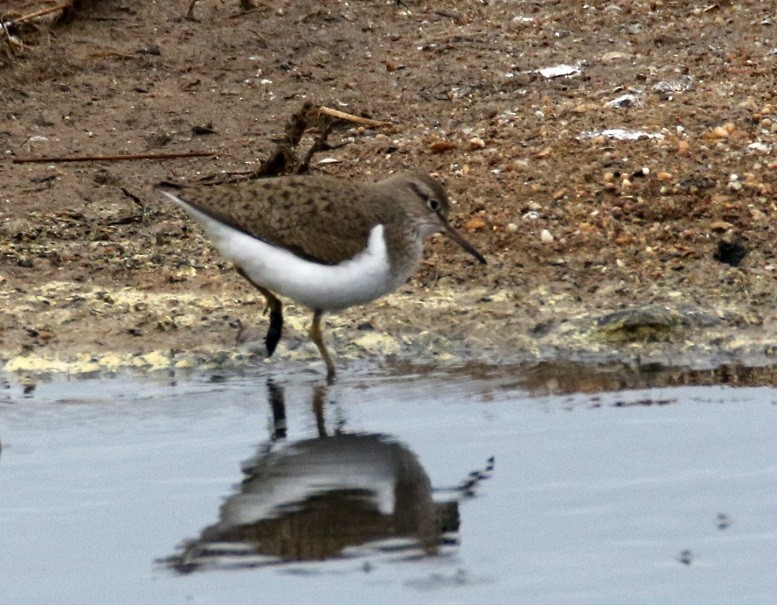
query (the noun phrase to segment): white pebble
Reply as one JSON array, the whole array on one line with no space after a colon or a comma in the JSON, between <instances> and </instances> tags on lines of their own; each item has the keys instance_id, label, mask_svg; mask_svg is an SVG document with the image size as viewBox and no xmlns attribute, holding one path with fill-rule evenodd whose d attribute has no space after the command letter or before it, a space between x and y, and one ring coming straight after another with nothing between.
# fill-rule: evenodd
<instances>
[{"instance_id":1,"label":"white pebble","mask_svg":"<svg viewBox=\"0 0 777 605\"><path fill-rule=\"evenodd\" d=\"M542 229L540 236L540 239L542 243L550 243L554 241L554 238L550 231L546 229Z\"/></svg>"},{"instance_id":2,"label":"white pebble","mask_svg":"<svg viewBox=\"0 0 777 605\"><path fill-rule=\"evenodd\" d=\"M517 224L513 223L509 223L507 226L508 231L512 233L516 233L518 231L518 227Z\"/></svg>"}]
</instances>

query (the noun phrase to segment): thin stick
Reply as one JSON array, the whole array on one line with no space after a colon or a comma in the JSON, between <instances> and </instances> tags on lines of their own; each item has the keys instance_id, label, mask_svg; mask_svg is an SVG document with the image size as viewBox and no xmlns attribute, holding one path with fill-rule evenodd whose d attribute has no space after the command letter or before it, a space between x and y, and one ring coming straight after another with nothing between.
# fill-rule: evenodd
<instances>
[{"instance_id":1,"label":"thin stick","mask_svg":"<svg viewBox=\"0 0 777 605\"><path fill-rule=\"evenodd\" d=\"M296 169L296 174L302 174L308 172L310 162L314 154L327 148L326 140L332 129L333 125L332 121L328 121L309 149L300 165Z\"/></svg>"},{"instance_id":2,"label":"thin stick","mask_svg":"<svg viewBox=\"0 0 777 605\"><path fill-rule=\"evenodd\" d=\"M115 51L107 50L104 51L96 52L90 55L91 58L98 58L115 57L120 59L135 60L140 60L144 57L137 55L131 55Z\"/></svg>"},{"instance_id":3,"label":"thin stick","mask_svg":"<svg viewBox=\"0 0 777 605\"><path fill-rule=\"evenodd\" d=\"M71 6L70 1L62 4L19 17L15 19L11 19L5 22L4 25L14 25L35 19L42 16L55 12L65 10Z\"/></svg>"},{"instance_id":4,"label":"thin stick","mask_svg":"<svg viewBox=\"0 0 777 605\"><path fill-rule=\"evenodd\" d=\"M20 158L14 158L11 162L16 164L29 163L46 163L81 162L104 161L123 161L146 160L161 160L200 157L212 157L218 155L216 152L179 152L181 153L158 154L154 153L138 154L114 155L76 156L54 157Z\"/></svg>"},{"instance_id":5,"label":"thin stick","mask_svg":"<svg viewBox=\"0 0 777 605\"><path fill-rule=\"evenodd\" d=\"M362 117L350 114L337 110L323 106L321 106L314 110L323 115L367 126L376 127L382 127L392 125L388 122L385 122Z\"/></svg>"},{"instance_id":6,"label":"thin stick","mask_svg":"<svg viewBox=\"0 0 777 605\"><path fill-rule=\"evenodd\" d=\"M459 24L463 24L462 21L463 19L461 14L452 11L444 10L435 10L434 13L440 16L451 19Z\"/></svg>"}]
</instances>

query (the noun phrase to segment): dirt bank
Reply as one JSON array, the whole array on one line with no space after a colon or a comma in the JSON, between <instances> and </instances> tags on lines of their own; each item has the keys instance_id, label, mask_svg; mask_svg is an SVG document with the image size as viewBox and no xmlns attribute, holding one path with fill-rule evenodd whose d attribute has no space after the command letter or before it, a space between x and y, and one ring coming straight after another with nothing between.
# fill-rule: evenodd
<instances>
[{"instance_id":1,"label":"dirt bank","mask_svg":"<svg viewBox=\"0 0 777 605\"><path fill-rule=\"evenodd\" d=\"M199 1L195 22L184 18L188 2L85 2L65 25L38 20L2 41L0 161L0 355L9 370L91 371L129 365L156 367L242 361L267 328L257 296L210 247L190 220L151 191L154 182L257 169L290 117L306 100L393 123L389 129L354 127L329 137L332 148L313 157L313 170L347 178L374 179L413 166L441 175L456 202L453 221L490 260L485 269L444 239L431 241L422 270L400 293L329 319L327 337L337 358L406 359L442 363L479 359L496 362L549 357L669 362L771 364L777 347L777 46L777 13L769 2L573 2L257 2L257 10L241 14L239 2ZM169 160L12 163L30 157L192 152L214 152L214 157ZM316 358L304 335L309 313L290 311L289 330L273 364L289 357ZM18 17L48 4L13 0L3 8Z\"/></svg>"}]
</instances>

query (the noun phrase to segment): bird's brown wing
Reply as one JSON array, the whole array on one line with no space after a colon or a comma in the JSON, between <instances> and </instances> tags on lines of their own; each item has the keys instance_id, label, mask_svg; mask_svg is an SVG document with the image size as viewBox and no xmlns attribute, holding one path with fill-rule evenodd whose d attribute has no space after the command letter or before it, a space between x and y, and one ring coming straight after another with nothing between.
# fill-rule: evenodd
<instances>
[{"instance_id":1,"label":"bird's brown wing","mask_svg":"<svg viewBox=\"0 0 777 605\"><path fill-rule=\"evenodd\" d=\"M207 187L192 188L174 192L176 196L194 208L221 222L276 246L286 249L302 258L325 265L335 265L351 258L367 247L370 230L376 219L375 200L364 186L328 177L307 176L303 177L283 177Z\"/></svg>"}]
</instances>

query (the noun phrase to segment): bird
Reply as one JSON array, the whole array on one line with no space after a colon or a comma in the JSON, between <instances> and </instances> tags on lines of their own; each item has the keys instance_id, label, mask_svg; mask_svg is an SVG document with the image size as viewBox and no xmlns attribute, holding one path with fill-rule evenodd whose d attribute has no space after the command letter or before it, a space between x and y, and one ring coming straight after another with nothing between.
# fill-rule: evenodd
<instances>
[{"instance_id":1,"label":"bird","mask_svg":"<svg viewBox=\"0 0 777 605\"><path fill-rule=\"evenodd\" d=\"M313 310L313 316L309 334L327 367L327 378L331 383L337 371L322 337L321 321L324 314L369 302L388 294L406 282L416 271L420 263L425 239L436 232L446 235L481 263L486 264L486 258L449 224L450 201L442 184L427 173L408 171L398 173L377 182L364 182L324 175L304 175L284 176L206 186L183 187L166 182L157 185L162 194L181 207L200 224L216 249L235 266L237 272L265 297L270 316L265 343L268 358L272 355L281 337L283 324L282 296Z\"/></svg>"}]
</instances>

